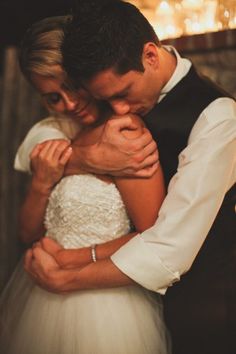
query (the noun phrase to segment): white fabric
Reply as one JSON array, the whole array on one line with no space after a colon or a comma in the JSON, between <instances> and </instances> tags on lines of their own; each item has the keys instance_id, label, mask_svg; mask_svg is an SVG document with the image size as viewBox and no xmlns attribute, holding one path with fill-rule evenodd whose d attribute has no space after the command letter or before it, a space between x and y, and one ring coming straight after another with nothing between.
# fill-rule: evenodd
<instances>
[{"instance_id":1,"label":"white fabric","mask_svg":"<svg viewBox=\"0 0 236 354\"><path fill-rule=\"evenodd\" d=\"M177 66L170 79L162 89L158 99L159 103L166 95L171 89L173 89L176 84L187 74L190 69L192 64L191 64L190 60L189 60L185 58L181 58L179 54L173 46L164 46L165 49L175 55L177 62Z\"/></svg>"},{"instance_id":2,"label":"white fabric","mask_svg":"<svg viewBox=\"0 0 236 354\"><path fill-rule=\"evenodd\" d=\"M45 219L45 223L48 234L65 248L74 248L87 247L93 244L98 244L106 242L128 233L131 227L124 204L116 187L113 183L106 183L90 174L88 175L74 175L69 177L65 177L55 188L50 197Z\"/></svg>"},{"instance_id":3,"label":"white fabric","mask_svg":"<svg viewBox=\"0 0 236 354\"><path fill-rule=\"evenodd\" d=\"M0 339L0 346L3 354L106 354L167 354L166 332L162 317L162 307L160 299L157 295L137 285L135 286L106 289L89 290L76 292L65 295L57 295L46 291L33 284L25 274L21 263L1 299L0 323L4 325ZM108 184L91 175L78 175L66 177L57 185L50 198L47 210L46 222L48 229L48 233L67 247L80 247L97 242L107 241L120 236L129 231L129 222L122 199L114 184Z\"/></svg>"},{"instance_id":4,"label":"white fabric","mask_svg":"<svg viewBox=\"0 0 236 354\"><path fill-rule=\"evenodd\" d=\"M154 226L139 236L132 239L111 257L115 265L136 282L147 288L160 293L165 293L166 289L174 282L179 280L181 275L189 269L204 240L217 213L226 191L235 183L236 175L235 169L236 133L236 113L235 102L228 98L220 98L211 103L201 114L193 128L189 138L188 145L180 155L178 172L173 178L169 187L168 194L161 209L159 218ZM162 91L158 101L161 101L170 90L187 74L191 66L189 59L181 58L175 49L169 46L166 50L173 51L177 59L177 67L171 78ZM28 152L35 146L37 134L33 140L28 134L19 153L22 161L28 158ZM54 138L57 133L59 138L62 134L59 130L51 132L51 120L47 127L39 125L34 131L38 131L43 141L44 134L49 138ZM26 164L22 165L25 169Z\"/></svg>"},{"instance_id":5,"label":"white fabric","mask_svg":"<svg viewBox=\"0 0 236 354\"><path fill-rule=\"evenodd\" d=\"M44 119L35 124L29 131L17 151L14 163L14 169L24 172L30 172L30 160L29 156L31 152L35 145L47 140L54 139L63 139L70 140L74 138L76 134L79 130L79 126L71 119L67 117L61 116L53 116Z\"/></svg>"},{"instance_id":6,"label":"white fabric","mask_svg":"<svg viewBox=\"0 0 236 354\"><path fill-rule=\"evenodd\" d=\"M178 169L169 186L167 196L161 208L157 222L152 228L135 237L114 254L111 258L115 265L124 273L141 285L154 291L164 294L168 286L179 280L181 275L187 271L191 266L207 235L221 205L225 194L236 181L236 104L231 98L219 98L213 102L201 113L190 134L187 147L180 153ZM164 88L159 101L187 74L191 65L187 59L182 59L175 50L177 58L177 67L170 80Z\"/></svg>"}]
</instances>

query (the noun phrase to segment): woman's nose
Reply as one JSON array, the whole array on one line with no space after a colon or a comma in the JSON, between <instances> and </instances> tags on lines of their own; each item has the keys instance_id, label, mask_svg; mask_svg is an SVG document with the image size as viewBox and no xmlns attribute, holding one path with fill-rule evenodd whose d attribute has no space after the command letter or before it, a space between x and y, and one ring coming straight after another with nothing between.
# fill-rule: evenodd
<instances>
[{"instance_id":1,"label":"woman's nose","mask_svg":"<svg viewBox=\"0 0 236 354\"><path fill-rule=\"evenodd\" d=\"M64 101L65 107L65 111L71 111L75 110L77 104L77 100L74 94L68 94L64 95Z\"/></svg>"}]
</instances>

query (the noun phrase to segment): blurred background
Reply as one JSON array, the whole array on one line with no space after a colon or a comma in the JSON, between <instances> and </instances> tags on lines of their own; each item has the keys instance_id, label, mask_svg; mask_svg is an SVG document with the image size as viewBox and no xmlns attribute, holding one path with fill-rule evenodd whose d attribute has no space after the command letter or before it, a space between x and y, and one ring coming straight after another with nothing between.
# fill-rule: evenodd
<instances>
[{"instance_id":1,"label":"blurred background","mask_svg":"<svg viewBox=\"0 0 236 354\"><path fill-rule=\"evenodd\" d=\"M42 0L38 2L30 0L0 0L0 207L0 292L13 270L21 254L23 249L18 240L18 222L17 217L20 204L26 188L28 178L24 174L14 171L13 166L14 158L17 148L28 130L35 122L47 115L40 103L39 97L26 82L19 71L17 60L17 46L25 31L32 23L45 17L65 14L69 12L74 0ZM236 98L236 0L136 0L131 2L139 8L151 23L159 37L164 43L174 45L181 54L191 59L195 65L201 72L214 80Z\"/></svg>"}]
</instances>

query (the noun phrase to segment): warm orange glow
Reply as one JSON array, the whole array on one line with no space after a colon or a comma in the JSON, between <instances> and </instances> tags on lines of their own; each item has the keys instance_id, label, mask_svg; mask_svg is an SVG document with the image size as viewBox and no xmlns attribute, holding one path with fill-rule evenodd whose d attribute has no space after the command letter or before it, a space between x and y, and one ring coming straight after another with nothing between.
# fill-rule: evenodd
<instances>
[{"instance_id":1,"label":"warm orange glow","mask_svg":"<svg viewBox=\"0 0 236 354\"><path fill-rule=\"evenodd\" d=\"M141 10L153 26L160 39L175 38L185 35L199 34L201 33L218 31L225 29L236 28L236 0L176 0L178 1L170 0L161 0L152 2L158 4L148 9L147 7Z\"/></svg>"}]
</instances>

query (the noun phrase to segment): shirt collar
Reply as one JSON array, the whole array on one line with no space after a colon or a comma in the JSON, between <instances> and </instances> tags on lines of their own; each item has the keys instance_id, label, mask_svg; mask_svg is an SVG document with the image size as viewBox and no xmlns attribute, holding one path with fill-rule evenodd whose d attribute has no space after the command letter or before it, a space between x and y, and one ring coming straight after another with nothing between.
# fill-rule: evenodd
<instances>
[{"instance_id":1,"label":"shirt collar","mask_svg":"<svg viewBox=\"0 0 236 354\"><path fill-rule=\"evenodd\" d=\"M174 47L170 46L163 46L166 50L172 53L176 56L177 62L176 68L171 77L167 83L162 89L160 95L158 99L158 103L165 97L168 92L172 90L175 85L185 76L186 76L192 64L191 63L189 59L183 58L182 58Z\"/></svg>"}]
</instances>

